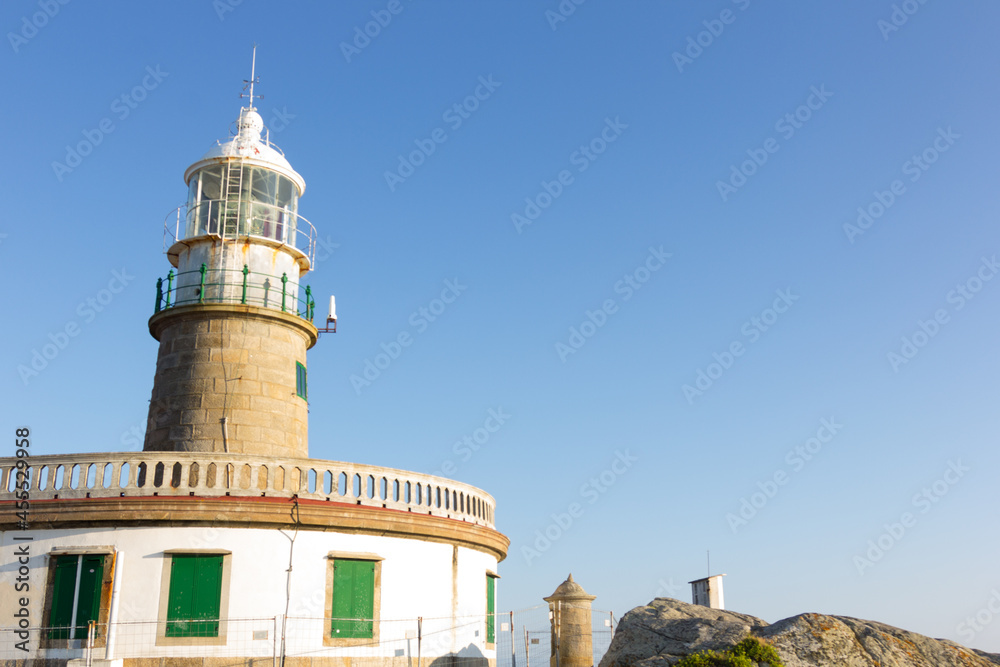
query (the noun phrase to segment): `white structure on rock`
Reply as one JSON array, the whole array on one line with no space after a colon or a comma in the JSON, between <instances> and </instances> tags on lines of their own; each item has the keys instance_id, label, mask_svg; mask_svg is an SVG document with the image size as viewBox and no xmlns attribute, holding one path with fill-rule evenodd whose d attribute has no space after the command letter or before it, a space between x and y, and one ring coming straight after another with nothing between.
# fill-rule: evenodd
<instances>
[{"instance_id":1,"label":"white structure on rock","mask_svg":"<svg viewBox=\"0 0 1000 667\"><path fill-rule=\"evenodd\" d=\"M723 578L725 574L711 575L707 577L689 582L692 587L692 604L704 606L716 609L724 610L725 608L723 589Z\"/></svg>"}]
</instances>

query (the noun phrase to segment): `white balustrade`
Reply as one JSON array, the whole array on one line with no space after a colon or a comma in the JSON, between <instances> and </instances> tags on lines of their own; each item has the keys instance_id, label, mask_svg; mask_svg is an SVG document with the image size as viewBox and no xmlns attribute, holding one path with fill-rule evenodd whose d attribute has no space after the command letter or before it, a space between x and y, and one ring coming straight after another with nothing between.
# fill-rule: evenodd
<instances>
[{"instance_id":1,"label":"white balustrade","mask_svg":"<svg viewBox=\"0 0 1000 667\"><path fill-rule=\"evenodd\" d=\"M430 475L368 465L312 459L283 459L215 453L183 452L137 452L33 456L29 459L0 458L0 502L17 500L17 471L24 469L29 501L60 499L154 496L249 497L292 497L414 512L461 520L493 528L495 500L486 492L466 484Z\"/></svg>"}]
</instances>

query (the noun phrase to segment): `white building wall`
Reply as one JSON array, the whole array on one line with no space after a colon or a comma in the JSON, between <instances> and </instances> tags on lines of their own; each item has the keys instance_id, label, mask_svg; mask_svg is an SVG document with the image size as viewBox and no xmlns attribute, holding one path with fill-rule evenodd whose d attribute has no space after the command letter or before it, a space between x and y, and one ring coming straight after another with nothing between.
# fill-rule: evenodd
<instances>
[{"instance_id":1,"label":"white building wall","mask_svg":"<svg viewBox=\"0 0 1000 667\"><path fill-rule=\"evenodd\" d=\"M381 641L404 638L408 630L415 639L416 617L424 617L423 656L453 654L495 656L485 644L486 572L497 572L497 557L466 547L457 547L457 565L453 565L453 544L371 535L329 532L262 529L195 527L137 527L51 530L32 530L29 608L32 627L42 624L49 553L55 549L113 547L123 560L118 616L119 623L155 621L159 618L165 551L181 549L216 550L232 552L228 607L222 615L229 618L230 635L237 626L235 619L266 619L285 614L287 573L292 536L294 540L288 617L322 619L330 614L325 604L329 552L375 554L382 558L380 627ZM126 648L133 652L141 648L143 655L235 655L235 636L228 647L155 647L153 635L147 628L143 642L127 629L118 629L119 654ZM18 566L14 538L26 533L1 532L3 590L13 591ZM301 631L294 639L330 654L350 655L359 649L323 647L322 628L329 622L317 621L313 630ZM0 618L11 619L18 601L6 593L0 597ZM386 656L397 655L401 642L386 647ZM373 647L365 647L363 655L375 655Z\"/></svg>"}]
</instances>

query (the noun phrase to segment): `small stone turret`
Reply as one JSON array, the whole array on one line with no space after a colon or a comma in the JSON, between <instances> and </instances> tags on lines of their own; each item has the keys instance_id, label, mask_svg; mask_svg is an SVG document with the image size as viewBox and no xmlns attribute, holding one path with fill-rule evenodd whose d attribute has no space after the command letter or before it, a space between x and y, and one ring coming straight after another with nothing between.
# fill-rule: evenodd
<instances>
[{"instance_id":1,"label":"small stone turret","mask_svg":"<svg viewBox=\"0 0 1000 667\"><path fill-rule=\"evenodd\" d=\"M583 587L574 581L571 573L566 580L549 596L543 599L550 605L552 629L552 647L549 667L592 667L593 662L591 605L596 596L587 594Z\"/></svg>"}]
</instances>

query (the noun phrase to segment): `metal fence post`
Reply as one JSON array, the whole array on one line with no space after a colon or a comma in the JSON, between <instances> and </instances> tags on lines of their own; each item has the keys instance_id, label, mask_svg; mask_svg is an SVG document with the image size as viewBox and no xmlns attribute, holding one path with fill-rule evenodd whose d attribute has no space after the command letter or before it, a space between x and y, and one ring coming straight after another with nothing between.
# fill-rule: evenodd
<instances>
[{"instance_id":1,"label":"metal fence post","mask_svg":"<svg viewBox=\"0 0 1000 667\"><path fill-rule=\"evenodd\" d=\"M286 644L286 635L287 617L283 615L280 615L281 619L281 634L280 643L279 666L284 667L287 647Z\"/></svg>"},{"instance_id":2,"label":"metal fence post","mask_svg":"<svg viewBox=\"0 0 1000 667\"><path fill-rule=\"evenodd\" d=\"M279 633L278 616L276 615L273 620L272 647L272 667L277 667L278 659L278 651Z\"/></svg>"},{"instance_id":3,"label":"metal fence post","mask_svg":"<svg viewBox=\"0 0 1000 667\"><path fill-rule=\"evenodd\" d=\"M88 622L86 646L86 650L85 654L86 658L86 667L92 667L92 657L96 623L93 619Z\"/></svg>"},{"instance_id":4,"label":"metal fence post","mask_svg":"<svg viewBox=\"0 0 1000 667\"><path fill-rule=\"evenodd\" d=\"M516 667L516 646L514 638L514 632L513 611L510 611L509 615L510 625L511 656L512 662L512 667Z\"/></svg>"},{"instance_id":5,"label":"metal fence post","mask_svg":"<svg viewBox=\"0 0 1000 667\"><path fill-rule=\"evenodd\" d=\"M421 667L422 643L422 617L417 617L417 634L418 644L417 667Z\"/></svg>"},{"instance_id":6,"label":"metal fence post","mask_svg":"<svg viewBox=\"0 0 1000 667\"><path fill-rule=\"evenodd\" d=\"M556 601L554 614L552 631L554 636L555 650L555 656L556 660L555 667L560 667L561 635L561 601Z\"/></svg>"}]
</instances>

